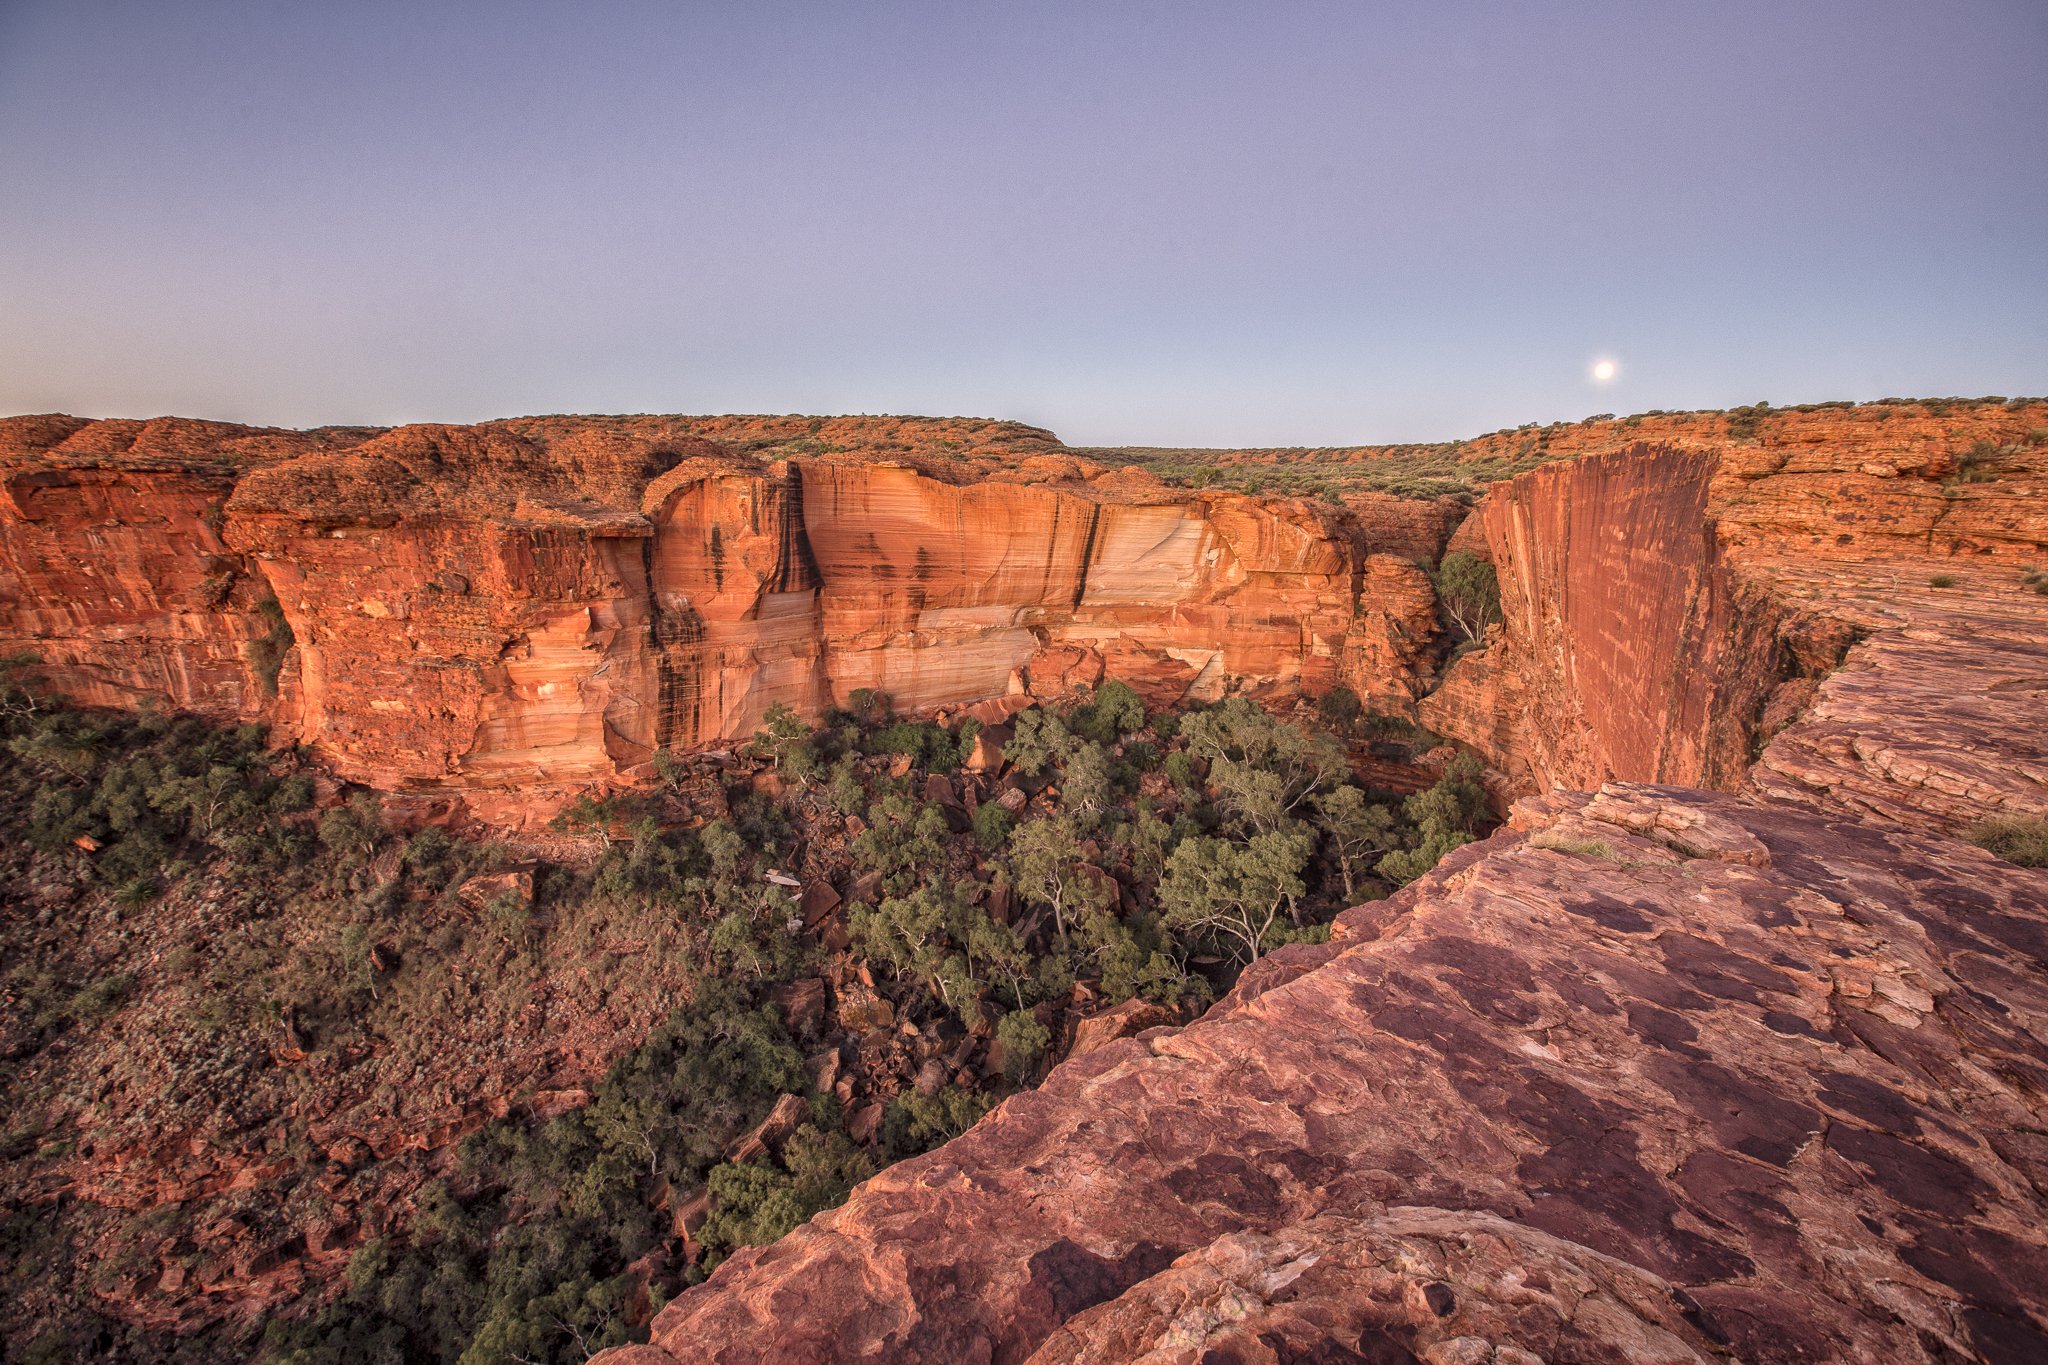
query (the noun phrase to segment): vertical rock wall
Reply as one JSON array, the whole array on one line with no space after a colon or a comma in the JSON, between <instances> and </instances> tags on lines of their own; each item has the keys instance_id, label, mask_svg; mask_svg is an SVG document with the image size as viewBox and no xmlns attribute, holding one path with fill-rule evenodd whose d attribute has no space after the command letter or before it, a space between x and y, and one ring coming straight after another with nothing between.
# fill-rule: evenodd
<instances>
[{"instance_id":1,"label":"vertical rock wall","mask_svg":"<svg viewBox=\"0 0 2048 1365\"><path fill-rule=\"evenodd\" d=\"M1611 777L1722 787L1737 779L1748 763L1750 731L1779 675L1775 620L1766 602L1744 596L1729 568L1706 508L1718 460L1708 453L1640 447L1539 469L1493 491L1480 513L1501 587L1504 624L1486 651L1462 659L1422 712L1435 729L1476 747L1523 788L1592 787Z\"/></svg>"}]
</instances>

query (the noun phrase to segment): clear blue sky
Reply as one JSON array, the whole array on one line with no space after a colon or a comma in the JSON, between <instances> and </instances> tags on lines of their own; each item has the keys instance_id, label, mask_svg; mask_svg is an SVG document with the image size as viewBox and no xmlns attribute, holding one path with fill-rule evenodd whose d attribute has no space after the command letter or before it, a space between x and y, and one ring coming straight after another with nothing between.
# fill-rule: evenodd
<instances>
[{"instance_id":1,"label":"clear blue sky","mask_svg":"<svg viewBox=\"0 0 2048 1365\"><path fill-rule=\"evenodd\" d=\"M1023 418L1079 443L1318 444L1447 437L1601 411L1928 394L2048 392L2048 5L2039 0L1634 0L1630 3L914 2L521 3L0 0L0 412L170 413L288 424L449 420L556 411L922 412ZM1607 387L1588 377L1599 356L1620 364Z\"/></svg>"}]
</instances>

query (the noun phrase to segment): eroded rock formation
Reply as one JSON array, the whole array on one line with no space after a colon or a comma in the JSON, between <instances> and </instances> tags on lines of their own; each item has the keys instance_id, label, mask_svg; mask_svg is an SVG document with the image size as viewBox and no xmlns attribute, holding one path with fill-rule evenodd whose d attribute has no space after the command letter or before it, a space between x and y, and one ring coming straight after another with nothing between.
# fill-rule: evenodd
<instances>
[{"instance_id":1,"label":"eroded rock formation","mask_svg":"<svg viewBox=\"0 0 2048 1365\"><path fill-rule=\"evenodd\" d=\"M781 419L534 419L475 427L272 434L188 423L5 423L1 645L38 649L49 681L90 702L171 704L274 721L351 777L520 810L562 786L629 779L654 751L744 735L778 699L811 711L871 686L918 710L1119 674L1160 695L1314 691L1341 680L1395 712L1428 690L1437 632L1415 546L1484 545L1500 571L1505 623L1420 704L1424 720L1483 752L1521 800L1509 827L1390 899L1346 912L1327 945L1274 954L1200 1021L1096 1045L940 1151L890 1169L775 1246L739 1253L655 1320L654 1341L613 1360L1195 1361L1218 1360L2030 1360L2048 1354L2048 885L1949 836L1986 814L2048 815L2048 601L2024 577L2048 559L2048 449L2027 434L2041 411L1875 417L1830 410L1744 434L1719 419L1573 433L1584 454L1497 485L1475 520L1180 489L1068 454L1030 428Z\"/></svg>"},{"instance_id":2,"label":"eroded rock formation","mask_svg":"<svg viewBox=\"0 0 2048 1365\"><path fill-rule=\"evenodd\" d=\"M1880 460L1865 440L1784 450L1636 448L1550 465L1495 487L1475 515L1499 574L1505 620L1485 650L1463 656L1420 707L1426 724L1477 749L1521 791L1592 786L1612 777L1734 789L1744 784L1810 803L1830 793L1851 809L1920 828L1955 830L1990 814L2048 814L2043 730L2048 727L2048 604L2023 580L2048 553L2048 445L2035 443L1988 458L1972 480L1959 477L1960 452L1908 447ZM1812 704L1814 723L1777 740L1771 737Z\"/></svg>"},{"instance_id":3,"label":"eroded rock formation","mask_svg":"<svg viewBox=\"0 0 2048 1365\"><path fill-rule=\"evenodd\" d=\"M1308 502L1186 490L1049 451L1049 437L997 433L1018 446L894 452L895 444L763 460L695 434L689 419L526 419L478 426L276 435L187 423L119 424L16 418L6 429L11 498L0 541L14 584L3 643L40 652L47 683L83 700L131 705L152 694L184 708L270 720L347 776L389 790L452 794L508 819L546 805L548 791L631 779L659 747L690 748L749 735L777 701L811 715L868 687L917 712L1111 673L1161 701L1245 690L1282 697L1348 682L1375 704L1405 713L1433 675L1437 629L1427 577L1410 561L1385 550L1394 520L1361 529Z\"/></svg>"}]
</instances>

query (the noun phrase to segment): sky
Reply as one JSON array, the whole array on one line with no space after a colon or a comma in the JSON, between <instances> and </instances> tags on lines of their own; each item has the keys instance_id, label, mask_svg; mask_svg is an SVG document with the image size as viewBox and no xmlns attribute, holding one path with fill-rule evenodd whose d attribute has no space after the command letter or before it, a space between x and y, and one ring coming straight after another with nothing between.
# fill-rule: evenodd
<instances>
[{"instance_id":1,"label":"sky","mask_svg":"<svg viewBox=\"0 0 2048 1365\"><path fill-rule=\"evenodd\" d=\"M171 414L284 425L458 421L543 412L873 412L1008 417L1050 427L1072 444L1319 445L1442 439L1596 413L1903 396L2048 393L2048 7L2039 0L1637 0L1615 3L812 0L439 3L435 0L0 0L0 413Z\"/></svg>"}]
</instances>

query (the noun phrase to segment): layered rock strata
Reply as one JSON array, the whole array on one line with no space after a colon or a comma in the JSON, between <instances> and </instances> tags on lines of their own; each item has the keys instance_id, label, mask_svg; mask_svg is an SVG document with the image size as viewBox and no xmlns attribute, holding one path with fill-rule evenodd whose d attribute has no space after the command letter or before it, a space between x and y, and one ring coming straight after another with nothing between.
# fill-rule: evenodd
<instances>
[{"instance_id":1,"label":"layered rock strata","mask_svg":"<svg viewBox=\"0 0 2048 1365\"><path fill-rule=\"evenodd\" d=\"M269 593L263 579L222 538L221 506L238 479L249 471L347 438L346 434L277 432L174 419L145 422L48 417L0 420L0 653L34 652L43 665L44 677L71 698L90 705L134 707L150 699L219 718L261 715L274 705L275 671L261 649L274 627L259 605Z\"/></svg>"},{"instance_id":2,"label":"layered rock strata","mask_svg":"<svg viewBox=\"0 0 2048 1365\"><path fill-rule=\"evenodd\" d=\"M2048 599L2031 590L2025 574L2048 557L2048 444L2003 453L1962 480L1954 454L1882 462L1866 448L1680 450L1641 448L1547 466L1495 488L1476 514L1499 575L1505 620L1485 649L1462 657L1420 707L1426 724L1479 750L1521 791L1593 786L1611 777L1758 790L1928 829L1958 830L1987 815L2048 813L2043 736L2048 727ZM1778 740L1772 736L1812 704L1814 723Z\"/></svg>"},{"instance_id":3,"label":"layered rock strata","mask_svg":"<svg viewBox=\"0 0 2048 1365\"><path fill-rule=\"evenodd\" d=\"M267 719L346 776L389 790L451 795L510 820L547 808L549 792L632 779L657 749L705 746L751 734L778 701L812 715L866 687L913 713L1114 674L1160 701L1249 690L1284 697L1350 683L1377 705L1407 713L1434 673L1434 597L1416 565L1382 549L1399 520L1382 515L1369 535L1304 502L1172 489L1149 476L1064 457L1042 432L935 423L950 450L914 450L889 423L870 449L839 450L840 421L718 445L696 430L734 437L757 428L695 419L526 419L478 426L293 434L185 423L127 424L13 418L2 432L10 498L0 517L7 608L0 644L37 652L46 684L88 703L135 705L148 698L220 716ZM734 448L762 444L784 458L762 461Z\"/></svg>"}]
</instances>

